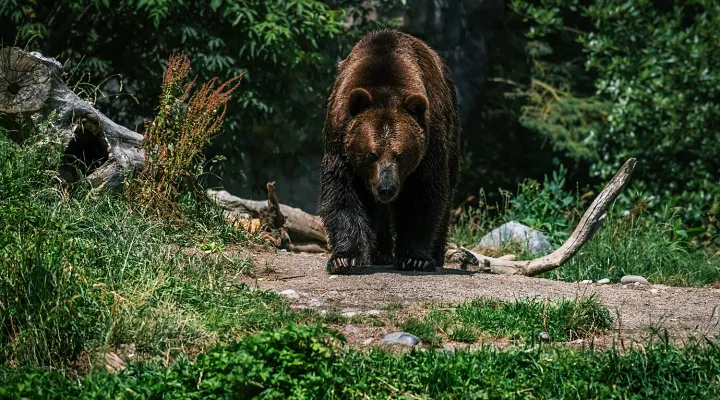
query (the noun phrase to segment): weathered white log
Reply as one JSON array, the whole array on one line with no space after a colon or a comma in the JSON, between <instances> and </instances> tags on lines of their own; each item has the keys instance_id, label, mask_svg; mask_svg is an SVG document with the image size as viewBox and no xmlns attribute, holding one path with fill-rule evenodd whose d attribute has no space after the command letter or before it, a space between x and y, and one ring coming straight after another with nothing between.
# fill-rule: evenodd
<instances>
[{"instance_id":1,"label":"weathered white log","mask_svg":"<svg viewBox=\"0 0 720 400\"><path fill-rule=\"evenodd\" d=\"M580 250L583 245L589 241L605 219L608 208L628 184L636 163L636 158L630 157L588 208L573 232L563 245L552 253L545 256L530 260L515 260L504 258L495 258L482 255L467 249L460 249L478 260L481 269L488 272L500 274L515 274L529 276L535 276L559 267L569 260Z\"/></svg>"},{"instance_id":2,"label":"weathered white log","mask_svg":"<svg viewBox=\"0 0 720 400\"><path fill-rule=\"evenodd\" d=\"M12 139L19 141L25 140L36 121L50 121L51 127L46 134L55 136L47 140L56 140L64 151L63 166L60 172L66 180L77 180L74 164L85 174L94 188L113 189L120 187L126 173L142 170L145 161L144 152L138 148L144 136L115 123L72 91L61 78L62 65L54 59L47 58L38 53L28 53L16 47L0 48L0 116Z\"/></svg>"}]
</instances>

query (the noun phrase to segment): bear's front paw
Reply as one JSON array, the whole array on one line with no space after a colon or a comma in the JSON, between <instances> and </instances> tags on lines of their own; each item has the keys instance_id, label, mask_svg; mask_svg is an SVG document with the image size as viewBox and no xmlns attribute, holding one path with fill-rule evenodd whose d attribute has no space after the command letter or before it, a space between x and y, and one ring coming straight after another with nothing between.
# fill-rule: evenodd
<instances>
[{"instance_id":1,"label":"bear's front paw","mask_svg":"<svg viewBox=\"0 0 720 400\"><path fill-rule=\"evenodd\" d=\"M344 274L350 272L351 269L360 267L361 263L360 258L348 257L332 257L328 260L326 268L328 273L333 274Z\"/></svg>"},{"instance_id":2,"label":"bear's front paw","mask_svg":"<svg viewBox=\"0 0 720 400\"><path fill-rule=\"evenodd\" d=\"M394 269L402 271L428 271L433 272L436 270L435 265L435 261L432 259L406 258L403 258L398 260L394 265Z\"/></svg>"}]
</instances>

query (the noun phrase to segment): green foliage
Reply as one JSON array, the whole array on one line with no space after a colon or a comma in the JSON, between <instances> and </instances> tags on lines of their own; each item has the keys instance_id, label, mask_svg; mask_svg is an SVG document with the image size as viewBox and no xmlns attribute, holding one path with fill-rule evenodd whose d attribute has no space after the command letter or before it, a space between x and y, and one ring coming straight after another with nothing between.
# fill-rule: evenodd
<instances>
[{"instance_id":1,"label":"green foliage","mask_svg":"<svg viewBox=\"0 0 720 400\"><path fill-rule=\"evenodd\" d=\"M659 219L668 222L661 222L651 216L645 214L638 217L609 216L591 240L581 249L577 255L562 267L544 274L544 277L568 281L578 281L588 279L596 280L608 278L613 282L618 282L623 275L642 275L652 283L686 286L701 286L720 281L720 258L710 255L691 243L687 231L682 228L679 218L669 212L664 212Z\"/></svg>"},{"instance_id":2,"label":"green foliage","mask_svg":"<svg viewBox=\"0 0 720 400\"><path fill-rule=\"evenodd\" d=\"M125 180L125 191L130 201L144 206L162 216L179 216L178 203L181 196L190 194L196 197L205 197L197 181L197 176L203 173L204 150L214 136L221 129L226 113L226 104L240 83L241 75L221 84L215 89L215 78L203 84L195 92L193 87L195 79L188 81L190 66L189 60L182 54L172 54L168 61L168 67L163 78L162 90L156 116L152 123L146 124L146 134L141 146L145 153L145 165L139 176Z\"/></svg>"},{"instance_id":3,"label":"green foliage","mask_svg":"<svg viewBox=\"0 0 720 400\"><path fill-rule=\"evenodd\" d=\"M560 246L567 238L579 219L582 203L578 196L566 190L566 179L567 169L560 163L558 169L553 171L551 177L545 176L542 183L532 179L526 179L518 185L517 194L513 195L505 191L501 191L504 200L503 204L491 208L486 205L482 192L479 206L469 206L464 209L453 231L453 237L456 242L473 247L477 245L482 236L502 223L515 220L542 232L547 236L554 247Z\"/></svg>"},{"instance_id":4,"label":"green foliage","mask_svg":"<svg viewBox=\"0 0 720 400\"><path fill-rule=\"evenodd\" d=\"M150 364L130 365L128 369L118 374L96 372L75 381L61 378L57 373L32 370L11 371L0 386L0 397L14 398L77 399L104 398L110 393L116 399L160 398L215 399L256 397L260 399L407 398L457 399L462 398L513 398L526 399L549 398L618 399L671 398L715 398L720 395L720 348L713 340L703 345L693 341L680 348L665 344L655 344L621 353L614 349L606 351L576 350L551 346L511 348L503 351L487 346L471 352L457 350L451 354L435 351L414 350L403 354L393 354L378 350L367 352L339 351L337 344L343 342L341 337L325 328L290 325L279 330L247 336L235 343L213 347L193 362L183 361L166 368Z\"/></svg>"},{"instance_id":5,"label":"green foliage","mask_svg":"<svg viewBox=\"0 0 720 400\"><path fill-rule=\"evenodd\" d=\"M295 316L278 295L253 290L236 282L238 276L254 273L250 261L229 253L194 251L207 243L243 245L247 240L242 232L230 230L223 220L221 210L208 208L206 204L183 203L184 227L154 218L143 217L137 208L109 194L94 198L80 185L71 193L56 182L55 174L60 158L52 143L33 137L20 146L1 135L0 142L0 250L0 363L23 366L68 367L85 351L92 359L98 348L133 344L140 354L173 356L186 347L201 347L257 329L271 329L292 321ZM52 134L41 130L38 134L47 139Z\"/></svg>"},{"instance_id":6,"label":"green foliage","mask_svg":"<svg viewBox=\"0 0 720 400\"><path fill-rule=\"evenodd\" d=\"M564 92L573 100L558 108L560 118L533 109L525 112L523 117L529 127L547 135L560 147L583 150L568 152L576 158L590 156L592 174L603 180L608 180L628 157L637 157L639 162L631 188L642 194L641 201L658 211L661 204L681 207L683 221L691 226L716 223L720 162L717 155L720 150L720 93L718 89L720 53L716 44L716 33L720 27L720 4L711 0L673 1L660 7L653 1L599 1L586 4L574 0L529 2L514 0L511 7L531 25L527 34L531 42L546 50L530 54L535 64L579 72L558 77L555 86L565 82ZM579 129L575 138L564 132L566 118L586 120L589 129ZM540 102L547 109L562 103L563 97L554 96ZM583 80L593 82L594 92L573 85ZM598 104L602 114L586 109L588 104ZM572 67L583 64L585 71ZM555 57L548 56L558 52L563 53ZM563 46L571 41L575 46Z\"/></svg>"},{"instance_id":7,"label":"green foliage","mask_svg":"<svg viewBox=\"0 0 720 400\"><path fill-rule=\"evenodd\" d=\"M511 302L485 298L479 298L452 306L441 304L434 305L423 321L419 321L413 317L403 320L399 324L400 329L416 335L428 346L437 347L443 343L437 332L443 332L451 339L463 342L474 343L479 337L492 338L502 338L522 341L526 343L535 343L539 333L545 331L549 333L551 341L565 342L601 332L612 327L612 318L608 310L593 297L583 299L546 302L538 299L518 299Z\"/></svg>"},{"instance_id":8,"label":"green foliage","mask_svg":"<svg viewBox=\"0 0 720 400\"><path fill-rule=\"evenodd\" d=\"M553 171L551 179L546 175L542 184L534 180L528 179L519 185L518 194L510 200L510 205L504 215L506 221L515 220L540 231L547 235L553 247L557 248L569 237L569 233L573 230L580 216L578 210L581 206L578 197L565 190L566 184L566 168L561 164L557 170Z\"/></svg>"}]
</instances>

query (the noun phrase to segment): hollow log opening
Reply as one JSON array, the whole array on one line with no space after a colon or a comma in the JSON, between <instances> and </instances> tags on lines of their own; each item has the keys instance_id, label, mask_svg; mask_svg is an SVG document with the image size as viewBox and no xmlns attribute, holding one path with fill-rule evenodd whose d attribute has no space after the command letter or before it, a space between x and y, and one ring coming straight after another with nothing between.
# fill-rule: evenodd
<instances>
[{"instance_id":1,"label":"hollow log opening","mask_svg":"<svg viewBox=\"0 0 720 400\"><path fill-rule=\"evenodd\" d=\"M61 172L64 179L69 182L77 182L81 177L85 177L91 174L99 167L108 161L110 155L107 143L98 135L98 127L94 124L87 121L74 131L74 137L68 144L62 158Z\"/></svg>"}]
</instances>

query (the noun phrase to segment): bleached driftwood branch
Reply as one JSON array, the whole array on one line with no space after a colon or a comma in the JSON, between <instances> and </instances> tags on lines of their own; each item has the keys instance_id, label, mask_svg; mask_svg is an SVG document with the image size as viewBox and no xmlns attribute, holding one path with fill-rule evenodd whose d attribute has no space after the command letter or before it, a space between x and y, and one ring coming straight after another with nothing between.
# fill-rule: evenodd
<instances>
[{"instance_id":1,"label":"bleached driftwood branch","mask_svg":"<svg viewBox=\"0 0 720 400\"><path fill-rule=\"evenodd\" d=\"M631 176L636 164L636 158L630 158L626 162L587 209L573 232L561 247L550 254L531 260L515 260L504 258L498 258L488 257L466 249L461 250L478 259L481 269L488 272L499 274L515 274L529 276L535 276L552 270L561 266L569 260L587 243L602 224L608 208L630 181Z\"/></svg>"}]
</instances>

